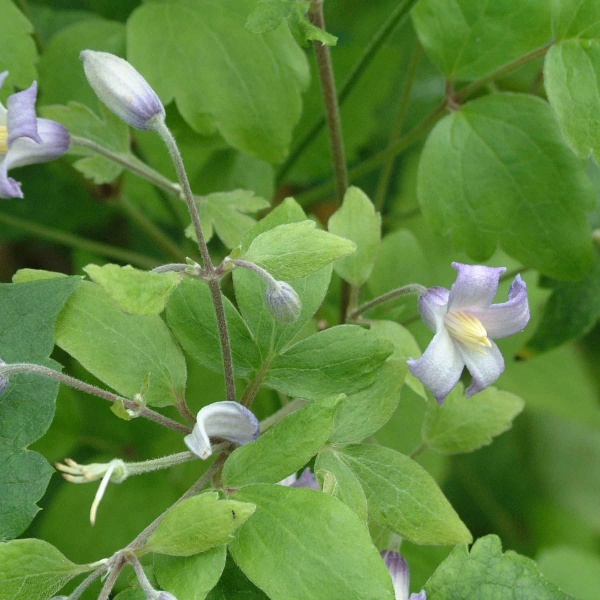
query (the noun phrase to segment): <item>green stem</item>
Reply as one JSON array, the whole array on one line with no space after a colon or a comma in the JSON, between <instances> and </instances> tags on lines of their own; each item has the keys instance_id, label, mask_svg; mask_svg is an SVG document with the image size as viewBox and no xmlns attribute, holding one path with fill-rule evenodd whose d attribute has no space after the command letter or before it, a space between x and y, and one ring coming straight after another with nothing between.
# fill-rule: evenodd
<instances>
[{"instance_id":1,"label":"green stem","mask_svg":"<svg viewBox=\"0 0 600 600\"><path fill-rule=\"evenodd\" d=\"M252 404L255 398L270 367L273 357L269 356L265 361L253 379L247 387L242 396L241 403L246 407L250 407Z\"/></svg>"},{"instance_id":2,"label":"green stem","mask_svg":"<svg viewBox=\"0 0 600 600\"><path fill-rule=\"evenodd\" d=\"M385 22L373 36L341 87L338 98L339 105L341 106L360 79L384 43L388 38L404 20L416 2L416 0L401 0ZM300 157L326 124L325 116L322 116L307 132L282 166L277 178L280 183Z\"/></svg>"},{"instance_id":3,"label":"green stem","mask_svg":"<svg viewBox=\"0 0 600 600\"><path fill-rule=\"evenodd\" d=\"M400 139L412 93L416 74L421 57L422 51L419 43L417 40L406 77L406 81L404 87L388 144L388 148L398 140ZM384 205L387 195L392 177L396 156L394 155L388 157L382 168L375 196L374 204L377 210L381 211Z\"/></svg>"},{"instance_id":4,"label":"green stem","mask_svg":"<svg viewBox=\"0 0 600 600\"><path fill-rule=\"evenodd\" d=\"M418 284L410 284L405 286L398 288L377 297L370 301L363 304L351 313L348 317L352 320L355 320L358 316L379 305L401 296L408 295L419 295L426 291L425 287Z\"/></svg>"},{"instance_id":5,"label":"green stem","mask_svg":"<svg viewBox=\"0 0 600 600\"><path fill-rule=\"evenodd\" d=\"M108 576L97 600L109 600L111 592L122 570L126 563L126 561L123 555L118 555L115 561L111 564Z\"/></svg>"},{"instance_id":6,"label":"green stem","mask_svg":"<svg viewBox=\"0 0 600 600\"><path fill-rule=\"evenodd\" d=\"M287 404L271 415L260 422L260 428L261 434L290 414L300 409L306 405L309 402L301 398L297 398Z\"/></svg>"},{"instance_id":7,"label":"green stem","mask_svg":"<svg viewBox=\"0 0 600 600\"><path fill-rule=\"evenodd\" d=\"M423 442L415 448L410 452L408 456L413 459L417 457L423 452L428 449L428 446L426 442Z\"/></svg>"},{"instance_id":8,"label":"green stem","mask_svg":"<svg viewBox=\"0 0 600 600\"><path fill-rule=\"evenodd\" d=\"M348 177L340 114L335 83L335 79L329 46L316 40L313 45L318 67L324 101L333 161L338 206L342 203L348 184ZM314 25L324 30L326 29L323 8L323 0L313 0L310 12L310 19Z\"/></svg>"},{"instance_id":9,"label":"green stem","mask_svg":"<svg viewBox=\"0 0 600 600\"><path fill-rule=\"evenodd\" d=\"M15 216L0 213L0 222L19 229L40 238L72 248L100 255L145 269L152 269L161 263L157 259L125 249L94 241L69 233L25 220Z\"/></svg>"},{"instance_id":10,"label":"green stem","mask_svg":"<svg viewBox=\"0 0 600 600\"><path fill-rule=\"evenodd\" d=\"M190 451L186 451L159 458L139 462L125 463L127 477L164 469L190 461L200 459L197 455Z\"/></svg>"}]
</instances>

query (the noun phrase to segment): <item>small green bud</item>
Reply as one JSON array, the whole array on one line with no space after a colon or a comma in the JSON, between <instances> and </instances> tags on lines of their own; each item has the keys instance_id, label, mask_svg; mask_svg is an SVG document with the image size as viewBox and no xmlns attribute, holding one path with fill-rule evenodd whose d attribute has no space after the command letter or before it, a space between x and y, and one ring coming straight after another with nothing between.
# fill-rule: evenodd
<instances>
[{"instance_id":1,"label":"small green bud","mask_svg":"<svg viewBox=\"0 0 600 600\"><path fill-rule=\"evenodd\" d=\"M301 301L298 295L291 285L283 281L275 281L268 283L265 295L265 302L269 310L275 319L283 323L293 323L299 318L302 308Z\"/></svg>"}]
</instances>

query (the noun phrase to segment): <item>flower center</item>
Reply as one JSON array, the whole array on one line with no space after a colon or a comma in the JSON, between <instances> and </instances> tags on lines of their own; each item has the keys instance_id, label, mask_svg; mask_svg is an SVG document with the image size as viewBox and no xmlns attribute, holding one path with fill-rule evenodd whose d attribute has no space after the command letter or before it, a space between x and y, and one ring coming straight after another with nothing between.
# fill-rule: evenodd
<instances>
[{"instance_id":1,"label":"flower center","mask_svg":"<svg viewBox=\"0 0 600 600\"><path fill-rule=\"evenodd\" d=\"M4 126L0 125L0 154L6 154L8 151L8 130L6 126Z\"/></svg>"},{"instance_id":2,"label":"flower center","mask_svg":"<svg viewBox=\"0 0 600 600\"><path fill-rule=\"evenodd\" d=\"M492 343L487 336L487 332L479 319L467 313L459 311L449 312L444 318L446 328L450 335L456 340L464 344L468 347L480 353L485 354L485 348L492 348Z\"/></svg>"}]
</instances>

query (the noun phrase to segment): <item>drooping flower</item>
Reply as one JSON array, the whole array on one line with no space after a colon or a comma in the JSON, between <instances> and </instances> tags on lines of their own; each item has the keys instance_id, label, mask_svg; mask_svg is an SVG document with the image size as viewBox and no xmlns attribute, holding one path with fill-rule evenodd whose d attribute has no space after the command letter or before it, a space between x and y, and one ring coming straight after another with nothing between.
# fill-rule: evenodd
<instances>
[{"instance_id":1,"label":"drooping flower","mask_svg":"<svg viewBox=\"0 0 600 600\"><path fill-rule=\"evenodd\" d=\"M85 74L95 93L106 106L120 118L135 128L145 130L153 130L157 121L165 119L165 109L158 96L141 74L127 61L110 53L88 50L83 50L80 55L83 62Z\"/></svg>"},{"instance_id":2,"label":"drooping flower","mask_svg":"<svg viewBox=\"0 0 600 600\"><path fill-rule=\"evenodd\" d=\"M432 390L440 405L457 383L465 365L473 379L466 392L466 396L470 397L494 383L504 371L504 359L493 339L503 338L522 331L529 321L529 307L526 285L519 275L514 279L508 295L508 301L502 304L491 304L497 292L500 277L507 269L451 263L458 272L457 278L450 290L440 287L429 288L419 298L419 309L424 322L436 333L421 358L407 360L410 371Z\"/></svg>"},{"instance_id":3,"label":"drooping flower","mask_svg":"<svg viewBox=\"0 0 600 600\"><path fill-rule=\"evenodd\" d=\"M397 552L390 550L384 550L381 555L391 576L395 594L395 600L427 600L425 590L418 593L409 594L410 570L407 561Z\"/></svg>"},{"instance_id":4,"label":"drooping flower","mask_svg":"<svg viewBox=\"0 0 600 600\"><path fill-rule=\"evenodd\" d=\"M239 403L231 401L224 401L210 404L202 408L197 415L197 421L191 433L183 438L189 449L202 459L208 458L212 453L210 438L222 438L240 445L246 444L257 439L259 432L259 422L252 412Z\"/></svg>"},{"instance_id":5,"label":"drooping flower","mask_svg":"<svg viewBox=\"0 0 600 600\"><path fill-rule=\"evenodd\" d=\"M35 108L37 93L37 83L35 82L27 89L8 96L6 109L0 102L0 198L22 198L21 184L8 176L8 171L13 168L50 161L62 155L68 150L70 143L70 136L67 129L62 125L53 121L36 117ZM0 86L1 88L9 72L0 72Z\"/></svg>"}]
</instances>

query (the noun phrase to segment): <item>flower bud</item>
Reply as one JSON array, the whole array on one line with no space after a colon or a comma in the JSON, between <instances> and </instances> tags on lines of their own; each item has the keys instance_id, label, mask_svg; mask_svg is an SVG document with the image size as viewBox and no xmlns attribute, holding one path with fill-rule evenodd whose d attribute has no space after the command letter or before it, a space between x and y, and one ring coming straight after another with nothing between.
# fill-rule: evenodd
<instances>
[{"instance_id":1,"label":"flower bud","mask_svg":"<svg viewBox=\"0 0 600 600\"><path fill-rule=\"evenodd\" d=\"M298 295L291 285L283 281L275 281L268 284L265 294L265 302L269 310L275 319L283 323L293 323L299 318L302 308L301 301Z\"/></svg>"},{"instance_id":2,"label":"flower bud","mask_svg":"<svg viewBox=\"0 0 600 600\"><path fill-rule=\"evenodd\" d=\"M121 119L137 129L148 130L154 129L157 120L165 120L165 109L157 95L140 73L129 63L123 59L109 53L89 50L83 50L80 55L84 65L84 70L88 81L96 94L105 105Z\"/></svg>"},{"instance_id":3,"label":"flower bud","mask_svg":"<svg viewBox=\"0 0 600 600\"><path fill-rule=\"evenodd\" d=\"M8 377L1 375L0 376L0 395L4 393L8 386L9 382ZM6 364L5 361L0 358L0 365L2 365Z\"/></svg>"}]
</instances>

